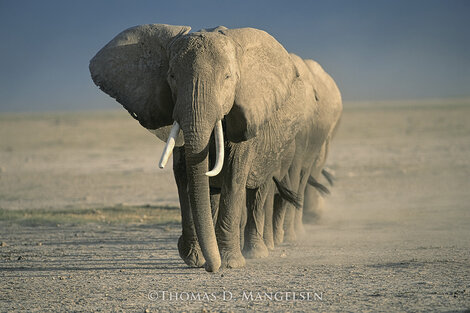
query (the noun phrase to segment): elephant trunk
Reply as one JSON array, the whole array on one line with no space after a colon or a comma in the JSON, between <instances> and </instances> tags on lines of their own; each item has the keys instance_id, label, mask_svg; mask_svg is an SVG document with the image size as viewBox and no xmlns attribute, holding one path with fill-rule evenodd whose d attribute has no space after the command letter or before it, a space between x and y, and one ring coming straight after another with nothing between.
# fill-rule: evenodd
<instances>
[{"instance_id":1,"label":"elephant trunk","mask_svg":"<svg viewBox=\"0 0 470 313\"><path fill-rule=\"evenodd\" d=\"M185 141L185 146L186 164L188 180L188 189L191 208L197 236L205 259L206 259L205 269L210 272L215 272L221 267L221 260L219 252L212 218L210 201L209 184L209 178L206 174L209 162L209 140L210 132L205 141L204 138L195 138L193 132L186 132L183 130ZM202 149L200 143L205 146Z\"/></svg>"},{"instance_id":2,"label":"elephant trunk","mask_svg":"<svg viewBox=\"0 0 470 313\"><path fill-rule=\"evenodd\" d=\"M186 144L185 146L189 193L192 213L196 231L203 254L206 260L206 270L211 272L219 270L220 264L220 257L215 236L213 221L211 213L209 190L209 182L208 177L216 176L222 170L224 155L224 141L221 120L216 123L215 129L216 153L216 160L214 168L210 171L206 172L208 165L208 139L201 138L195 139L193 134L188 132L184 132ZM159 168L164 168L173 149L180 130L180 125L175 121L171 130L159 164ZM201 148L201 143L206 146Z\"/></svg>"}]
</instances>

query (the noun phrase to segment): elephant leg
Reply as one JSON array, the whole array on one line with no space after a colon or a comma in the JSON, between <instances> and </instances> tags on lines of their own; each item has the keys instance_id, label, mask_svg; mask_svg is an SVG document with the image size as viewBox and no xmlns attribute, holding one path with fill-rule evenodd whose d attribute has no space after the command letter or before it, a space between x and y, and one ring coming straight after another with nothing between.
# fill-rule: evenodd
<instances>
[{"instance_id":1,"label":"elephant leg","mask_svg":"<svg viewBox=\"0 0 470 313\"><path fill-rule=\"evenodd\" d=\"M284 240L287 242L295 242L297 239L295 228L295 216L297 209L293 204L284 201L286 207L285 211L286 211L285 215L284 224L285 235ZM289 170L289 176L291 184L290 183L291 190L298 191L301 178L301 164L300 160L296 160L296 162L294 162Z\"/></svg>"},{"instance_id":2,"label":"elephant leg","mask_svg":"<svg viewBox=\"0 0 470 313\"><path fill-rule=\"evenodd\" d=\"M309 173L311 172L310 167L306 172L302 172L300 176L300 182L298 190L299 202L302 206L295 209L294 225L294 229L297 236L298 237L302 237L305 233L305 231L302 220L303 214L304 195L307 183L308 183Z\"/></svg>"},{"instance_id":3,"label":"elephant leg","mask_svg":"<svg viewBox=\"0 0 470 313\"><path fill-rule=\"evenodd\" d=\"M317 222L320 217L322 213L323 205L323 198L317 190L311 186L306 183L305 191L305 195L303 203L304 204L303 221L306 223L313 223ZM310 174L312 176L318 181L321 175L321 170L323 169L326 162L327 153L328 153L329 140L326 140L322 147L318 156L314 162L311 169Z\"/></svg>"},{"instance_id":4,"label":"elephant leg","mask_svg":"<svg viewBox=\"0 0 470 313\"><path fill-rule=\"evenodd\" d=\"M269 253L263 239L265 218L264 205L269 187L269 183L265 183L259 189L247 189L246 194L247 218L247 224L245 230L245 243L243 253L246 258L262 258L267 257Z\"/></svg>"},{"instance_id":5,"label":"elephant leg","mask_svg":"<svg viewBox=\"0 0 470 313\"><path fill-rule=\"evenodd\" d=\"M308 185L307 185L305 189L304 204L304 210L302 218L303 223L310 224L317 223L320 218L322 214L323 208L323 198L316 189Z\"/></svg>"},{"instance_id":6,"label":"elephant leg","mask_svg":"<svg viewBox=\"0 0 470 313\"><path fill-rule=\"evenodd\" d=\"M286 207L288 207L284 210L286 211L284 223L284 228L285 232L284 241L287 242L296 242L297 240L297 235L295 229L295 216L297 209L293 205L289 203L285 203Z\"/></svg>"},{"instance_id":7,"label":"elephant leg","mask_svg":"<svg viewBox=\"0 0 470 313\"><path fill-rule=\"evenodd\" d=\"M296 235L297 238L302 237L305 233L305 229L302 221L303 219L303 207L301 208L295 208L294 227Z\"/></svg>"},{"instance_id":8,"label":"elephant leg","mask_svg":"<svg viewBox=\"0 0 470 313\"><path fill-rule=\"evenodd\" d=\"M289 203L281 197L280 193L275 193L274 197L273 214L273 239L275 245L279 245L283 243L285 234L284 229L284 225L285 217L287 209ZM281 182L287 189L292 190L291 186L291 182L288 174L284 176Z\"/></svg>"},{"instance_id":9,"label":"elephant leg","mask_svg":"<svg viewBox=\"0 0 470 313\"><path fill-rule=\"evenodd\" d=\"M265 218L264 223L264 230L263 234L264 242L268 250L274 250L273 226L273 217L274 195L274 183L270 182L269 187L264 205Z\"/></svg>"},{"instance_id":10,"label":"elephant leg","mask_svg":"<svg viewBox=\"0 0 470 313\"><path fill-rule=\"evenodd\" d=\"M241 211L240 226L240 249L242 250L244 249L245 239L245 229L247 222L247 211L246 209L242 209Z\"/></svg>"},{"instance_id":11,"label":"elephant leg","mask_svg":"<svg viewBox=\"0 0 470 313\"><path fill-rule=\"evenodd\" d=\"M237 268L245 266L245 259L241 253L240 242L240 227L242 210L246 210L246 184L248 175L249 167L247 160L251 160L252 149L246 148L245 149L238 147L237 151L230 151L230 155L226 160L224 167L224 176L220 198L219 215L217 220L216 231L217 240L221 257L222 267L233 268Z\"/></svg>"},{"instance_id":12,"label":"elephant leg","mask_svg":"<svg viewBox=\"0 0 470 313\"><path fill-rule=\"evenodd\" d=\"M275 194L274 197L273 202L273 240L275 245L280 245L284 240L284 231L283 227L285 214L285 206L284 204L285 200L283 200L279 194Z\"/></svg>"},{"instance_id":13,"label":"elephant leg","mask_svg":"<svg viewBox=\"0 0 470 313\"><path fill-rule=\"evenodd\" d=\"M181 210L182 224L182 234L178 241L178 247L179 255L188 266L195 267L202 267L205 263L205 259L200 248L193 222L187 187L188 186L184 153L184 147L179 147L174 149L173 154L173 167L174 175L177 186Z\"/></svg>"},{"instance_id":14,"label":"elephant leg","mask_svg":"<svg viewBox=\"0 0 470 313\"><path fill-rule=\"evenodd\" d=\"M276 192L276 187L273 185L272 195L267 202L272 202L272 220L270 224L272 224L272 236L273 244L278 245L282 243L284 239L284 231L283 227L286 209L286 201L281 197L280 193ZM281 161L280 176L281 177L277 177L281 182L287 189L292 190L290 186L289 171L291 165L294 159L295 155L296 146L294 140L285 152ZM267 243L268 247L273 247L273 245ZM266 212L269 214L269 208ZM268 235L269 233L269 226L268 229Z\"/></svg>"},{"instance_id":15,"label":"elephant leg","mask_svg":"<svg viewBox=\"0 0 470 313\"><path fill-rule=\"evenodd\" d=\"M294 227L297 238L304 236L305 232L305 229L302 221L303 215L303 208L296 208L295 212L294 223Z\"/></svg>"}]
</instances>

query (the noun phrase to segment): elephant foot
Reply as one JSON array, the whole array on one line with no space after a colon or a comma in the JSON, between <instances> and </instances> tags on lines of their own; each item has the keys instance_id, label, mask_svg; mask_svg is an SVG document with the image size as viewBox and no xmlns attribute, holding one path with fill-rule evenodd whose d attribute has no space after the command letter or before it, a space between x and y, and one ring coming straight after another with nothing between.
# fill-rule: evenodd
<instances>
[{"instance_id":1,"label":"elephant foot","mask_svg":"<svg viewBox=\"0 0 470 313\"><path fill-rule=\"evenodd\" d=\"M269 251L275 250L274 249L274 241L273 237L269 237L271 238L264 238L264 241L265 245Z\"/></svg>"},{"instance_id":2,"label":"elephant foot","mask_svg":"<svg viewBox=\"0 0 470 313\"><path fill-rule=\"evenodd\" d=\"M297 236L295 231L293 230L287 230L285 234L284 241L287 242L292 243L297 241Z\"/></svg>"},{"instance_id":3,"label":"elephant foot","mask_svg":"<svg viewBox=\"0 0 470 313\"><path fill-rule=\"evenodd\" d=\"M203 255L202 251L197 241L192 241L188 242L181 235L178 241L178 247L179 255L188 266L193 267L203 267L205 263L205 259Z\"/></svg>"},{"instance_id":4,"label":"elephant foot","mask_svg":"<svg viewBox=\"0 0 470 313\"><path fill-rule=\"evenodd\" d=\"M240 268L245 266L246 262L244 257L241 253L241 251L220 249L220 251L222 263L221 267L226 268Z\"/></svg>"},{"instance_id":5,"label":"elephant foot","mask_svg":"<svg viewBox=\"0 0 470 313\"><path fill-rule=\"evenodd\" d=\"M268 256L269 254L268 249L265 244L264 241L261 240L254 243L247 243L243 251L243 255L247 258L251 259L264 258Z\"/></svg>"},{"instance_id":6,"label":"elephant foot","mask_svg":"<svg viewBox=\"0 0 470 313\"><path fill-rule=\"evenodd\" d=\"M274 245L279 245L283 243L284 239L284 230L280 229L275 231L274 232L273 238L274 242Z\"/></svg>"}]
</instances>

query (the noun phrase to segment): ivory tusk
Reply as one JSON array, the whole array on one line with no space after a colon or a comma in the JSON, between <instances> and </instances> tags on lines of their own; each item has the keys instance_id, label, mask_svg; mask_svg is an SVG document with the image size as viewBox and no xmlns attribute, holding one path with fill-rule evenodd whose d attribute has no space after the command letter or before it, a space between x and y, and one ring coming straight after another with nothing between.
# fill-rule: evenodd
<instances>
[{"instance_id":1,"label":"ivory tusk","mask_svg":"<svg viewBox=\"0 0 470 313\"><path fill-rule=\"evenodd\" d=\"M175 121L174 120L173 126L171 130L166 144L164 149L159 163L159 167L162 169L165 167L168 160L172 153L173 149L175 145L175 141L178 136L180 129L180 128L179 124Z\"/></svg>"},{"instance_id":2,"label":"ivory tusk","mask_svg":"<svg viewBox=\"0 0 470 313\"><path fill-rule=\"evenodd\" d=\"M208 172L206 172L206 176L212 177L218 175L221 171L223 166L224 156L224 141L222 125L221 120L219 120L216 124L214 130L215 134L216 154L216 159L214 168Z\"/></svg>"}]
</instances>

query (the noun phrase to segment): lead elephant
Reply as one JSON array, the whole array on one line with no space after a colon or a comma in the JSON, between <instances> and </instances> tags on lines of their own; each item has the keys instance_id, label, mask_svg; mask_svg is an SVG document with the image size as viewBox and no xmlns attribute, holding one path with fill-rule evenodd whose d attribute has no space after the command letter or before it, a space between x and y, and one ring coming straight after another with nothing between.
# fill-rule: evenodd
<instances>
[{"instance_id":1,"label":"lead elephant","mask_svg":"<svg viewBox=\"0 0 470 313\"><path fill-rule=\"evenodd\" d=\"M119 34L97 53L90 63L90 70L93 80L103 91L116 99L144 127L155 132L166 131L173 125L161 163L164 167L181 129L183 133L184 148L179 148L179 156L184 152L183 160L187 190L179 190L187 195L191 213L183 212L183 225L193 225L187 232L195 233L201 248L207 271L217 271L222 264L228 267L242 267L245 262L240 250L239 226L241 213L250 197L257 197L246 190L257 190L267 182L280 167L280 160L311 113L312 100L310 88L306 87L291 57L275 39L265 32L251 28L231 29L220 27L211 30L189 33L190 27L158 24L149 24L131 28ZM210 185L220 187L220 197L214 193L211 198L219 204L219 212L215 227L212 217ZM214 169L208 172L210 143L213 130L216 153ZM181 245L195 247L183 237Z\"/></svg>"}]
</instances>

